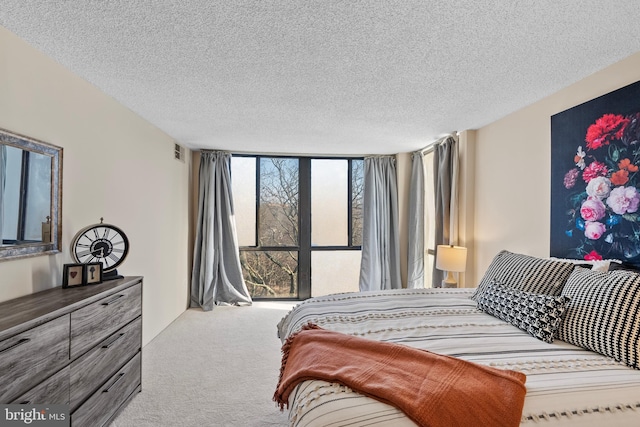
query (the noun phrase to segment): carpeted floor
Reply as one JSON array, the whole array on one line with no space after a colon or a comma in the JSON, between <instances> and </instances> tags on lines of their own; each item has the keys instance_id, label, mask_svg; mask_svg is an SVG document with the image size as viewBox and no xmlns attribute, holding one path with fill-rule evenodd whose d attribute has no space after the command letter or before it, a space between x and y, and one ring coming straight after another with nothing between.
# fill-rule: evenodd
<instances>
[{"instance_id":1,"label":"carpeted floor","mask_svg":"<svg viewBox=\"0 0 640 427\"><path fill-rule=\"evenodd\" d=\"M240 307L217 306L209 313L194 308L185 312L143 349L142 376L142 393L137 395L111 425L115 427L153 427L228 426L248 427L287 426L286 412L282 414L271 399L276 386L280 367L280 341L277 337L276 324L295 305L290 302L254 302L254 306Z\"/></svg>"}]
</instances>

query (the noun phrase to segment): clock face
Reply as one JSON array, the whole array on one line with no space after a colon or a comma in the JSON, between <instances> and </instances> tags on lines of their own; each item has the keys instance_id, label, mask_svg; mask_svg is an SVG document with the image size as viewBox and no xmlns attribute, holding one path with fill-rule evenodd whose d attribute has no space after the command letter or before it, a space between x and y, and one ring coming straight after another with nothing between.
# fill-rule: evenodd
<instances>
[{"instance_id":1,"label":"clock face","mask_svg":"<svg viewBox=\"0 0 640 427\"><path fill-rule=\"evenodd\" d=\"M72 255L75 260L80 263L99 262L103 263L103 271L108 272L117 268L124 260L128 252L129 246L128 239L122 230L114 226L107 224L96 224L79 231L75 237L72 244Z\"/></svg>"}]
</instances>

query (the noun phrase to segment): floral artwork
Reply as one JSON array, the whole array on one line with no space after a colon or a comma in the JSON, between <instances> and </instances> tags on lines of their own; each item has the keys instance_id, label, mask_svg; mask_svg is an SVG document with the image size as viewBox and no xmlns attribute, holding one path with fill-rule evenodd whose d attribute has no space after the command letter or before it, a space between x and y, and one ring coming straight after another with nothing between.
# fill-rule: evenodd
<instances>
[{"instance_id":1,"label":"floral artwork","mask_svg":"<svg viewBox=\"0 0 640 427\"><path fill-rule=\"evenodd\" d=\"M552 116L552 153L551 256L590 260L617 259L640 267L640 82Z\"/></svg>"}]
</instances>

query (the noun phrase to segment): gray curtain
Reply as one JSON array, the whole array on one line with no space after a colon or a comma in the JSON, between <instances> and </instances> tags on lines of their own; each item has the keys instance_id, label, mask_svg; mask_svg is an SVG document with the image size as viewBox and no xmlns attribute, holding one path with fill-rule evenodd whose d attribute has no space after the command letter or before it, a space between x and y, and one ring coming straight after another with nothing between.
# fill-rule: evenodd
<instances>
[{"instance_id":1,"label":"gray curtain","mask_svg":"<svg viewBox=\"0 0 640 427\"><path fill-rule=\"evenodd\" d=\"M408 265L407 288L424 288L424 260L425 244L424 239L425 211L424 200L425 182L423 160L423 152L413 152L412 161L412 169L410 186L409 203L408 242Z\"/></svg>"},{"instance_id":2,"label":"gray curtain","mask_svg":"<svg viewBox=\"0 0 640 427\"><path fill-rule=\"evenodd\" d=\"M3 236L4 214L4 196L6 181L6 161L7 153L5 145L0 145L0 247L3 243Z\"/></svg>"},{"instance_id":3,"label":"gray curtain","mask_svg":"<svg viewBox=\"0 0 640 427\"><path fill-rule=\"evenodd\" d=\"M360 291L390 289L396 289L401 288L401 278L400 273L397 186L395 160L392 156L365 158L364 163L363 234L362 255L359 284Z\"/></svg>"},{"instance_id":4,"label":"gray curtain","mask_svg":"<svg viewBox=\"0 0 640 427\"><path fill-rule=\"evenodd\" d=\"M202 152L199 173L199 187L197 231L194 248L194 262L191 283L191 307L200 307L206 311L212 310L214 305L250 305L252 301L244 281L241 268L234 216L230 174L230 164L231 156L228 152Z\"/></svg>"},{"instance_id":5,"label":"gray curtain","mask_svg":"<svg viewBox=\"0 0 640 427\"><path fill-rule=\"evenodd\" d=\"M458 164L458 148L456 140L452 137L448 137L434 147L434 161L433 165L434 171L435 217L435 246L445 244L456 244L457 237L456 233L457 227L457 186ZM434 266L432 275L433 287L440 287L444 276L444 272L437 270Z\"/></svg>"}]
</instances>

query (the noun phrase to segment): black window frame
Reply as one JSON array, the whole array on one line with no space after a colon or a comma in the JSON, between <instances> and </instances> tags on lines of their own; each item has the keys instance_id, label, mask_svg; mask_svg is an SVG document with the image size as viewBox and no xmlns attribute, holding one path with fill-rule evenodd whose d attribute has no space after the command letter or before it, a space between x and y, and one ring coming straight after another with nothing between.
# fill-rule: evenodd
<instances>
[{"instance_id":1,"label":"black window frame","mask_svg":"<svg viewBox=\"0 0 640 427\"><path fill-rule=\"evenodd\" d=\"M313 251L338 251L361 250L362 246L353 244L353 160L364 161L364 157L334 156L327 157L321 156L300 156L238 153L231 156L236 157L254 158L256 163L255 168L255 199L256 215L254 239L256 246L239 246L239 251L296 251L298 255L298 297L267 298L263 297L251 297L257 301L263 300L276 301L297 301L311 298L311 255ZM297 246L260 246L260 192L261 188L260 177L260 165L263 158L270 158L298 159L298 187L299 191L298 218L299 241ZM348 161L347 222L347 245L311 245L312 234L311 213L311 162L315 160L344 160Z\"/></svg>"}]
</instances>

